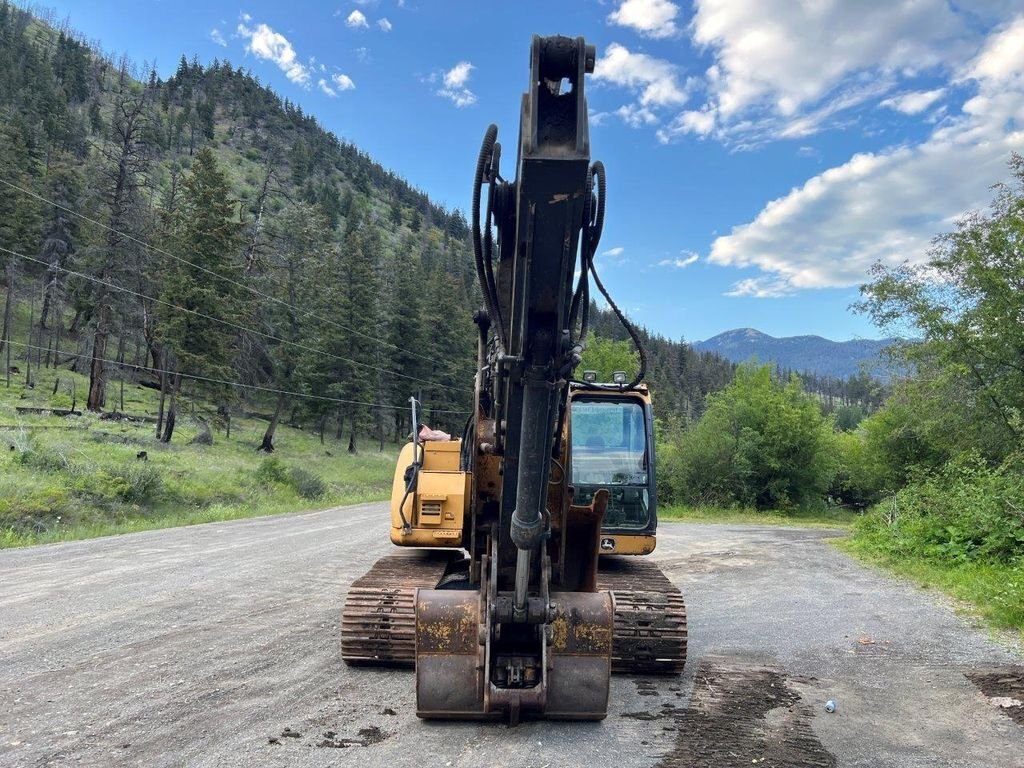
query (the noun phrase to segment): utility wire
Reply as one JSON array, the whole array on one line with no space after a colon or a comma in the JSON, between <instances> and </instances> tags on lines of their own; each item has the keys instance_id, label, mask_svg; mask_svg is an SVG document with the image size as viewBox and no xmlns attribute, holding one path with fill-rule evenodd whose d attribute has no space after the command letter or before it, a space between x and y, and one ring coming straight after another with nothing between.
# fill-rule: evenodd
<instances>
[{"instance_id":1,"label":"utility wire","mask_svg":"<svg viewBox=\"0 0 1024 768\"><path fill-rule=\"evenodd\" d=\"M460 391L458 387L443 384L396 372L308 346L301 343L292 341L195 310L144 294L85 273L48 263L44 260L16 252L0 245L0 251L22 259L36 263L104 286L119 291L215 322L245 332L250 332L266 339L284 344L382 373L423 384Z\"/></svg>"},{"instance_id":2,"label":"utility wire","mask_svg":"<svg viewBox=\"0 0 1024 768\"><path fill-rule=\"evenodd\" d=\"M216 278L241 288L253 294L349 333L353 333L380 344L431 362L435 362L434 358L396 345L312 312L293 305L279 298L266 294L251 286L187 260L168 251L78 212L68 207L44 197L33 191L20 186L0 177L0 183L8 187L68 213L82 220L125 238L155 252L166 256Z\"/></svg>"},{"instance_id":3,"label":"utility wire","mask_svg":"<svg viewBox=\"0 0 1024 768\"><path fill-rule=\"evenodd\" d=\"M183 376L182 378L256 390L269 393L330 402L365 406L373 408L404 410L406 406L375 403L318 395L249 384L165 369L145 367L105 358L96 358L103 362L123 368L140 368L149 372ZM21 348L46 352L54 351L46 347L9 340L7 343ZM465 415L472 412L463 410L437 409L430 408L435 413L448 413ZM77 359L91 358L91 356L77 353L66 353Z\"/></svg>"}]
</instances>

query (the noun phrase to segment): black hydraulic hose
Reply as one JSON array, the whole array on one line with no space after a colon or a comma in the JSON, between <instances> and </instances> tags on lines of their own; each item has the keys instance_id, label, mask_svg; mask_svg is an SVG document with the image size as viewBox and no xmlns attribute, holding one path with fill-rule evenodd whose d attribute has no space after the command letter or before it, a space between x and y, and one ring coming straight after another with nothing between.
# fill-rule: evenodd
<instances>
[{"instance_id":1,"label":"black hydraulic hose","mask_svg":"<svg viewBox=\"0 0 1024 768\"><path fill-rule=\"evenodd\" d=\"M503 328L500 315L500 307L493 267L493 238L491 224L494 206L495 190L495 183L493 177L493 169L496 165L496 160L500 153L500 144L495 143L492 152L492 173L491 173L484 219L485 225L483 245L483 256L486 284L484 288L490 297L492 306L496 309L497 316L493 317L493 321L499 328Z\"/></svg>"},{"instance_id":2,"label":"black hydraulic hose","mask_svg":"<svg viewBox=\"0 0 1024 768\"><path fill-rule=\"evenodd\" d=\"M597 183L598 198L597 207L593 228L591 257L594 254L603 231L605 212L606 178L603 163L600 161L595 161L591 167L591 172Z\"/></svg>"},{"instance_id":3,"label":"black hydraulic hose","mask_svg":"<svg viewBox=\"0 0 1024 768\"><path fill-rule=\"evenodd\" d=\"M480 221L480 197L485 174L489 171L498 130L496 125L492 124L486 130L479 154L474 176L471 209L473 245L477 275L487 312L496 327L496 331L502 347L508 349L494 291L487 277L487 268L485 264ZM490 229L490 212L485 225Z\"/></svg>"},{"instance_id":4,"label":"black hydraulic hose","mask_svg":"<svg viewBox=\"0 0 1024 768\"><path fill-rule=\"evenodd\" d=\"M585 185L582 234L580 244L580 276L571 301L568 327L574 332L580 314L583 298L589 283L587 271L588 267L588 260L587 255L589 247L592 214L593 210L593 174L588 168ZM584 317L581 327L581 331L575 343L581 345L585 341L586 333L586 321L584 308Z\"/></svg>"},{"instance_id":5,"label":"black hydraulic hose","mask_svg":"<svg viewBox=\"0 0 1024 768\"><path fill-rule=\"evenodd\" d=\"M629 385L605 385L582 382L578 382L591 389L634 389L642 382L646 374L647 364L647 355L636 328L631 324L613 300L600 279L595 266L595 255L604 225L606 181L604 165L599 161L595 161L591 167L591 174L596 182L597 192L597 204L592 224L590 224L585 253L587 263L582 277L588 272L592 275L600 292L630 337L639 354L640 362L638 373ZM580 342L585 338L586 325L581 330ZM589 288L587 294L587 305L589 309Z\"/></svg>"}]
</instances>

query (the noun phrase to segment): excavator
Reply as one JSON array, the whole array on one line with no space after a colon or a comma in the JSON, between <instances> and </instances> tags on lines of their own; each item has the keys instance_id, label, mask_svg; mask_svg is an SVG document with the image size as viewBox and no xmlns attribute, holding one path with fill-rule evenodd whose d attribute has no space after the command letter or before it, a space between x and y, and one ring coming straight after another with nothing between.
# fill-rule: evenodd
<instances>
[{"instance_id":1,"label":"excavator","mask_svg":"<svg viewBox=\"0 0 1024 768\"><path fill-rule=\"evenodd\" d=\"M523 96L514 179L504 178L496 126L487 128L475 169L472 200L472 237L483 308L474 315L478 339L472 413L460 440L420 440L418 402L412 397L413 439L400 453L393 484L390 539L405 550L382 558L350 587L342 614L342 658L351 665L415 665L416 711L421 718L519 721L522 717L596 721L606 717L611 673L678 674L686 656L686 609L680 592L653 563L638 558L654 551L657 519L652 404L644 376L645 356L638 334L609 296L595 270L595 256L604 221L606 184L603 164L591 161L585 74L594 72L595 48L580 38L534 36L531 47L529 88ZM575 378L587 337L591 278L639 348L640 370L631 382L624 371L601 383L593 370Z\"/></svg>"}]
</instances>

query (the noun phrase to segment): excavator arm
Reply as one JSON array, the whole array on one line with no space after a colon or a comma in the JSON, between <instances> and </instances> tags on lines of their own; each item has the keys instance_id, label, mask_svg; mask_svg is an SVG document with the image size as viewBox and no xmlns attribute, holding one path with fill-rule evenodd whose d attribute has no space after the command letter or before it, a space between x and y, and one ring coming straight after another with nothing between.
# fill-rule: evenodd
<instances>
[{"instance_id":1,"label":"excavator arm","mask_svg":"<svg viewBox=\"0 0 1024 768\"><path fill-rule=\"evenodd\" d=\"M481 544L470 553L479 590L420 590L417 599L417 690L419 715L431 717L517 717L523 712L563 718L597 719L605 716L611 667L614 606L610 593L596 590L600 525L607 493L598 493L586 508L571 507L564 471L552 490L551 468L565 465L566 443L564 429L571 373L579 361L578 322L585 309L573 278L596 246L594 172L591 162L584 74L594 71L595 51L580 38L533 38L529 87L523 97L514 180L502 180L496 127L488 128L477 164L473 201L476 264L486 310L476 318L481 330L481 368L477 392L474 458L488 455L496 460L471 469L478 489L471 522ZM437 646L438 637L455 638L457 647ZM486 185L486 206L481 228L480 210ZM464 637L457 630L463 620L468 632ZM575 567L564 567L570 556Z\"/></svg>"},{"instance_id":2,"label":"excavator arm","mask_svg":"<svg viewBox=\"0 0 1024 768\"><path fill-rule=\"evenodd\" d=\"M401 452L393 493L391 539L400 546L430 548L426 555L386 557L351 587L343 616L342 653L348 663L416 663L417 714L426 718L518 719L523 716L592 720L606 717L611 671L679 672L685 657L685 611L679 591L652 565L599 557L602 552L646 554L653 549L655 484L650 398L640 372L629 384L623 374L608 384L573 379L587 332L591 277L639 347L639 339L606 292L592 266L604 218L605 177L602 163L591 161L585 76L595 68L595 50L581 38L533 37L529 86L523 95L513 178L503 177L497 127L487 128L475 170L471 213L476 269L484 306L474 317L479 331L473 414L461 441L412 443ZM580 415L580 441L573 440L573 409ZM580 465L573 467L573 445L580 450ZM603 537L605 511L614 523Z\"/></svg>"}]
</instances>

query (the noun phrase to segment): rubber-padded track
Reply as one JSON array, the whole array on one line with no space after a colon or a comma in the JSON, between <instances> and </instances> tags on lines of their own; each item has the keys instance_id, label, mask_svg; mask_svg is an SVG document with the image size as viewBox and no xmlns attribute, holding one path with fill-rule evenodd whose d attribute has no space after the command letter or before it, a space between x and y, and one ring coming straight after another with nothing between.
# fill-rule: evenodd
<instances>
[{"instance_id":1,"label":"rubber-padded track","mask_svg":"<svg viewBox=\"0 0 1024 768\"><path fill-rule=\"evenodd\" d=\"M452 553L421 550L384 556L350 587L342 616L342 657L348 664L412 666L415 662L415 591L418 587L435 588L452 557ZM600 558L599 587L613 592L615 606L612 672L632 674L676 674L682 671L686 658L687 631L685 606L681 593L653 562L630 558Z\"/></svg>"}]
</instances>

